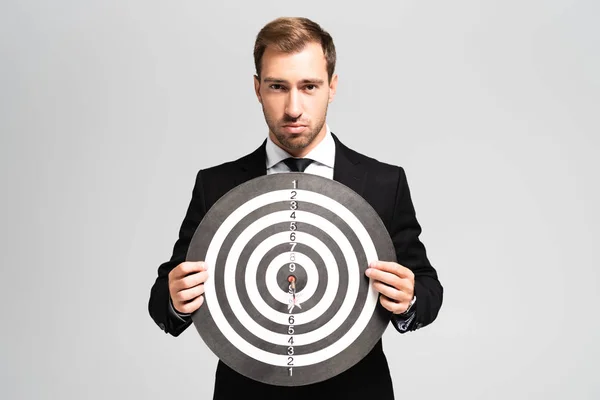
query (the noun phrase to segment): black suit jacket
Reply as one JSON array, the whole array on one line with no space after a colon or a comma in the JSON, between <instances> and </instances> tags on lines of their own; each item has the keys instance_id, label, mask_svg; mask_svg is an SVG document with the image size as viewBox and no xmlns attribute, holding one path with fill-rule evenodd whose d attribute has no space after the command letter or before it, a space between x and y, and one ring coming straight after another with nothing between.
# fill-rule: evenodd
<instances>
[{"instance_id":1,"label":"black suit jacket","mask_svg":"<svg viewBox=\"0 0 600 400\"><path fill-rule=\"evenodd\" d=\"M442 303L443 289L435 270L428 260L425 248L419 237L421 229L416 217L405 173L402 167L383 163L352 150L340 142L336 135L332 134L336 145L334 179L357 192L377 211L391 236L396 252L398 263L411 269L415 275L416 315L408 330L415 330L434 322ZM171 259L159 266L156 280L151 290L148 307L150 315L161 329L174 336L180 335L193 322L189 317L184 321L171 313L168 285L168 273L181 262L185 261L188 247L198 225L209 208L223 195L241 183L266 174L266 162L265 141L257 150L237 160L199 171L197 175L191 201L179 232L179 237L174 246ZM392 382L380 339L370 353L354 367L327 381L295 388L271 386L251 380L237 373L222 362L218 362L215 380L214 399L237 399L241 395L257 395L263 399L326 398L362 399L373 398L381 400L394 398Z\"/></svg>"}]
</instances>

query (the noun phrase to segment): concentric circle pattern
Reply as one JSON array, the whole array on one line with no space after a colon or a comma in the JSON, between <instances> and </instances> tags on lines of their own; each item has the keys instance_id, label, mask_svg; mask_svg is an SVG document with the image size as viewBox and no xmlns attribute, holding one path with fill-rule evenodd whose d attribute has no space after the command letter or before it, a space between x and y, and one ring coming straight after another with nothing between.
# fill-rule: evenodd
<instances>
[{"instance_id":1,"label":"concentric circle pattern","mask_svg":"<svg viewBox=\"0 0 600 400\"><path fill-rule=\"evenodd\" d=\"M198 226L188 250L187 260L205 260L208 267L209 278L205 283L205 302L192 316L195 327L206 344L224 363L247 377L273 385L296 386L314 383L330 378L346 370L362 359L381 337L389 321L389 314L379 304L377 293L364 273L369 262L375 260L395 261L395 251L388 233L378 215L364 199L347 187L336 181L305 173L284 173L259 177L236 187L216 202Z\"/></svg>"}]
</instances>

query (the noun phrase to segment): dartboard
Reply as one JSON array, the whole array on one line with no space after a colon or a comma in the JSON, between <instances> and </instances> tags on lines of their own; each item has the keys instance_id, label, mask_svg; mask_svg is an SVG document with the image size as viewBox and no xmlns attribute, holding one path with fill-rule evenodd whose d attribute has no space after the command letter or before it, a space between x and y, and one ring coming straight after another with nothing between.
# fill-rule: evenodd
<instances>
[{"instance_id":1,"label":"dartboard","mask_svg":"<svg viewBox=\"0 0 600 400\"><path fill-rule=\"evenodd\" d=\"M189 247L186 260L207 262L209 277L205 283L205 302L192 316L193 323L205 343L219 359L236 371L252 379L273 385L297 386L320 382L341 373L359 362L373 347L383 334L389 322L389 313L379 304L379 294L364 273L371 260L395 261L396 257L391 238L375 210L357 193L337 181L306 173L281 173L258 177L235 187L218 200L208 211L196 230Z\"/></svg>"}]
</instances>

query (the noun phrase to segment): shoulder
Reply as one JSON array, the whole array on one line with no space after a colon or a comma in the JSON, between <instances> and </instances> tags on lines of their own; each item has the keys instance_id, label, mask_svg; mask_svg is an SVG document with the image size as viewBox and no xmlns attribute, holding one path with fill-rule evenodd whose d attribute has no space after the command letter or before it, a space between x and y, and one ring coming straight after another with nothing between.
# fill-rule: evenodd
<instances>
[{"instance_id":1,"label":"shoulder","mask_svg":"<svg viewBox=\"0 0 600 400\"><path fill-rule=\"evenodd\" d=\"M382 161L372 156L364 154L350 148L338 140L337 139L338 148L345 154L347 158L354 162L359 164L368 171L370 177L375 179L389 182L390 181L396 182L403 179L405 177L405 173L404 169L401 165Z\"/></svg>"},{"instance_id":2,"label":"shoulder","mask_svg":"<svg viewBox=\"0 0 600 400\"><path fill-rule=\"evenodd\" d=\"M265 144L263 141L263 144L252 152L235 159L230 160L213 166L203 168L198 171L198 177L202 176L202 180L221 179L227 177L233 176L240 173L241 170L248 168L252 168L265 163Z\"/></svg>"},{"instance_id":3,"label":"shoulder","mask_svg":"<svg viewBox=\"0 0 600 400\"><path fill-rule=\"evenodd\" d=\"M382 161L376 158L358 152L354 150L349 149L349 151L353 153L353 157L360 161L361 164L372 170L379 172L384 172L391 173L398 172L398 170L403 169L400 165Z\"/></svg>"},{"instance_id":4,"label":"shoulder","mask_svg":"<svg viewBox=\"0 0 600 400\"><path fill-rule=\"evenodd\" d=\"M224 162L220 164L215 165L203 168L199 170L199 174L202 174L203 177L220 176L220 175L229 174L236 170L240 170L239 169L245 157L242 157L237 159Z\"/></svg>"}]
</instances>

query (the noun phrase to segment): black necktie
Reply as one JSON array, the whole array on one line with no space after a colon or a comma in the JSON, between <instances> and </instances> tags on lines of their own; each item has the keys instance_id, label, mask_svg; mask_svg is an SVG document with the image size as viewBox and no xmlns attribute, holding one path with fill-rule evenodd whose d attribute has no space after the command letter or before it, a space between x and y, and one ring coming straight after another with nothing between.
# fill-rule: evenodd
<instances>
[{"instance_id":1,"label":"black necktie","mask_svg":"<svg viewBox=\"0 0 600 400\"><path fill-rule=\"evenodd\" d=\"M307 166L311 164L314 160L306 158L299 158L289 157L291 158L284 159L283 162L289 167L292 172L304 172Z\"/></svg>"}]
</instances>

